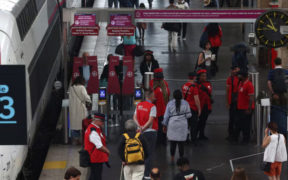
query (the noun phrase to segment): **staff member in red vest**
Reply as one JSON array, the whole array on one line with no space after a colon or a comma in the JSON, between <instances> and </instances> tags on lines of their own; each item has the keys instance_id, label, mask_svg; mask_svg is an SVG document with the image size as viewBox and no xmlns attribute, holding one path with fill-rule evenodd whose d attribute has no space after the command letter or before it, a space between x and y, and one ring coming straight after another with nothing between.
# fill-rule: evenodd
<instances>
[{"instance_id":1,"label":"staff member in red vest","mask_svg":"<svg viewBox=\"0 0 288 180\"><path fill-rule=\"evenodd\" d=\"M243 133L243 143L245 144L249 143L250 139L251 124L252 112L254 109L254 87L251 81L249 80L247 71L239 71L238 75L240 82L238 90L238 96L237 105L238 113L236 121L235 136L235 141L238 142L238 140L241 130Z\"/></svg>"},{"instance_id":2,"label":"staff member in red vest","mask_svg":"<svg viewBox=\"0 0 288 180\"><path fill-rule=\"evenodd\" d=\"M91 171L90 175L89 180L102 180L102 175L103 163L104 163L108 162L108 158L110 154L110 152L107 147L106 144L106 138L101 129L103 127L105 119L105 115L100 113L95 113L97 114L94 114L92 123L89 125L85 133L84 145L84 149L87 150L90 156L91 164Z\"/></svg>"},{"instance_id":3,"label":"staff member in red vest","mask_svg":"<svg viewBox=\"0 0 288 180\"><path fill-rule=\"evenodd\" d=\"M197 133L197 127L198 117L201 113L201 109L198 88L197 84L195 82L197 77L197 73L193 72L188 73L189 81L182 86L182 95L185 101L186 100L189 104L191 110L192 116L192 117L188 119L188 125L190 129L190 135L192 143L194 144L196 143Z\"/></svg>"},{"instance_id":4,"label":"staff member in red vest","mask_svg":"<svg viewBox=\"0 0 288 180\"><path fill-rule=\"evenodd\" d=\"M155 103L157 111L158 129L157 140L157 144L161 144L166 145L167 141L166 139L166 135L163 131L163 128L162 123L167 104L169 100L170 95L170 91L168 87L166 80L165 82L164 79L163 71L160 67L155 74L155 76L153 82L153 86L152 88L154 92L155 98Z\"/></svg>"},{"instance_id":5,"label":"staff member in red vest","mask_svg":"<svg viewBox=\"0 0 288 180\"><path fill-rule=\"evenodd\" d=\"M201 106L201 113L199 117L199 121L197 127L197 132L199 132L199 140L208 140L208 139L205 135L205 130L206 124L208 117L211 112L212 108L212 88L211 83L207 81L207 72L205 69L201 69L197 71L198 79L197 86L198 84L200 102Z\"/></svg>"},{"instance_id":6,"label":"staff member in red vest","mask_svg":"<svg viewBox=\"0 0 288 180\"><path fill-rule=\"evenodd\" d=\"M235 134L235 120L237 112L237 97L238 91L239 79L237 75L240 69L240 68L236 66L232 66L234 67L231 67L231 75L227 78L226 85L226 105L229 110L229 122L228 131L229 135L226 139L230 141L231 140L233 139L233 135Z\"/></svg>"},{"instance_id":7,"label":"staff member in red vest","mask_svg":"<svg viewBox=\"0 0 288 180\"><path fill-rule=\"evenodd\" d=\"M156 117L157 113L156 107L153 103L155 100L154 94L152 90L149 90L145 92L145 101L139 103L136 108L133 118L137 125L141 133L143 133L144 138L149 142L148 145L148 152L149 156L145 161L145 166L144 179L150 179L149 175L151 170L151 160L153 156L153 152L155 151L155 147L157 139L158 122Z\"/></svg>"}]
</instances>

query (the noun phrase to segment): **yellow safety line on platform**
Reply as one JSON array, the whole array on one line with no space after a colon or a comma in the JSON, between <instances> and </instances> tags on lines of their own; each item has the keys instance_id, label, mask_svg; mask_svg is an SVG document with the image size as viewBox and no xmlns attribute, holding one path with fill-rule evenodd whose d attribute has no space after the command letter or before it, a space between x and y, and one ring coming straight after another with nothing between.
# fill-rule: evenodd
<instances>
[{"instance_id":1,"label":"yellow safety line on platform","mask_svg":"<svg viewBox=\"0 0 288 180\"><path fill-rule=\"evenodd\" d=\"M65 161L51 161L49 162L45 162L43 169L65 169L67 164L67 162Z\"/></svg>"}]
</instances>

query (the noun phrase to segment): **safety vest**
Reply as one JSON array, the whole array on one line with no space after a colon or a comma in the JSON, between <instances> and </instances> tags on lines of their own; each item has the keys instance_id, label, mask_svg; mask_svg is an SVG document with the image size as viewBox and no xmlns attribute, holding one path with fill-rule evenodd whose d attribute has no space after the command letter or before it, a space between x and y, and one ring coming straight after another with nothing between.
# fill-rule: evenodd
<instances>
[{"instance_id":1,"label":"safety vest","mask_svg":"<svg viewBox=\"0 0 288 180\"><path fill-rule=\"evenodd\" d=\"M90 155L91 163L101 163L108 162L108 154L101 151L97 149L95 145L94 144L90 142L89 137L92 131L95 130L97 134L98 134L101 139L101 141L104 147L106 147L106 138L104 134L102 134L102 130L98 127L93 124L90 124L87 129L85 133L84 144L84 149L88 151L89 155Z\"/></svg>"},{"instance_id":2,"label":"safety vest","mask_svg":"<svg viewBox=\"0 0 288 180\"><path fill-rule=\"evenodd\" d=\"M144 102L139 103L136 108L137 120L140 126L144 126L147 122L149 120L151 109L154 105L154 104L147 101L142 101ZM153 122L152 129L157 130L158 130L158 122L157 118L154 118Z\"/></svg>"}]
</instances>

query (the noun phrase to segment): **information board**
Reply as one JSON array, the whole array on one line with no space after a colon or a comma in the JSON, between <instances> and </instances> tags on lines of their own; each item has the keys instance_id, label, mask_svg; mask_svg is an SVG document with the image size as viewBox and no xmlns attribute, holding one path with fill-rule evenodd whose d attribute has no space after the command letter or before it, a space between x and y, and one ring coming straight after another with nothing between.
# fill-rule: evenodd
<instances>
[{"instance_id":1,"label":"information board","mask_svg":"<svg viewBox=\"0 0 288 180\"><path fill-rule=\"evenodd\" d=\"M27 144L27 121L26 98L26 90L25 65L0 65L0 138L0 145L23 145Z\"/></svg>"},{"instance_id":2,"label":"information board","mask_svg":"<svg viewBox=\"0 0 288 180\"><path fill-rule=\"evenodd\" d=\"M132 24L132 18L131 14L111 14L110 17L110 22L111 26L122 26L126 27L127 26L131 26Z\"/></svg>"},{"instance_id":3,"label":"information board","mask_svg":"<svg viewBox=\"0 0 288 180\"><path fill-rule=\"evenodd\" d=\"M96 14L75 14L74 17L74 24L75 26L79 26L92 27L96 25Z\"/></svg>"}]
</instances>

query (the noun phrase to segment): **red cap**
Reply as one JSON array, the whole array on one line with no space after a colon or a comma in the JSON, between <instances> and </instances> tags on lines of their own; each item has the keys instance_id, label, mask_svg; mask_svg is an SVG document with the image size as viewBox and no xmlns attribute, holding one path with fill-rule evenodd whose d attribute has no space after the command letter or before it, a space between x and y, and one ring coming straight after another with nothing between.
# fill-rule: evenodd
<instances>
[{"instance_id":1,"label":"red cap","mask_svg":"<svg viewBox=\"0 0 288 180\"><path fill-rule=\"evenodd\" d=\"M154 70L154 73L163 73L163 69L162 68L158 68Z\"/></svg>"},{"instance_id":2,"label":"red cap","mask_svg":"<svg viewBox=\"0 0 288 180\"><path fill-rule=\"evenodd\" d=\"M144 50L144 54L149 54L153 55L153 51L149 50L146 50L145 52Z\"/></svg>"},{"instance_id":3,"label":"red cap","mask_svg":"<svg viewBox=\"0 0 288 180\"><path fill-rule=\"evenodd\" d=\"M207 73L207 70L205 69L201 69L197 71L197 73L198 75L202 73Z\"/></svg>"}]
</instances>

